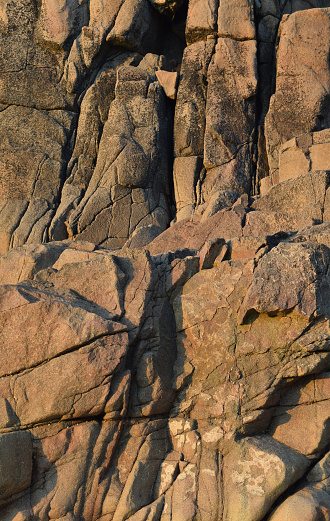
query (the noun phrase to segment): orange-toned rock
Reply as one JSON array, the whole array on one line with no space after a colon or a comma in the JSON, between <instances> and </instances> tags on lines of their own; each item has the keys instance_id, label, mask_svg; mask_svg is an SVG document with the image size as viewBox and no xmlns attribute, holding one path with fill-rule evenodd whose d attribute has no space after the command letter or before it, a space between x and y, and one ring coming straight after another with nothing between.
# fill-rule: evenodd
<instances>
[{"instance_id":1,"label":"orange-toned rock","mask_svg":"<svg viewBox=\"0 0 330 521\"><path fill-rule=\"evenodd\" d=\"M209 198L209 194L214 190L234 190L244 194L249 191L251 175L248 158L251 157L255 120L255 97L257 85L256 56L256 44L254 40L238 40L229 38L219 38L211 61L208 70L208 85L206 111L206 122L204 148L204 164L208 171L203 188L205 201ZM216 179L212 183L212 187L206 187L207 181L212 172ZM219 9L220 13L222 9L222 3ZM230 106L230 115L227 113Z\"/></svg>"},{"instance_id":2,"label":"orange-toned rock","mask_svg":"<svg viewBox=\"0 0 330 521\"><path fill-rule=\"evenodd\" d=\"M228 240L229 238L242 235L242 224L243 216L234 210L224 210L217 213L204 222L197 216L189 220L187 219L176 223L167 230L148 245L145 247L150 251L151 255L157 255L169 251L173 251L183 247L193 250L200 249L207 239L222 238Z\"/></svg>"},{"instance_id":3,"label":"orange-toned rock","mask_svg":"<svg viewBox=\"0 0 330 521\"><path fill-rule=\"evenodd\" d=\"M324 209L326 193L329 183L329 175L328 171L313 171L275 185L262 197L258 199L252 204L252 208L263 211L285 213L291 215L307 217L315 219L323 220Z\"/></svg>"},{"instance_id":4,"label":"orange-toned rock","mask_svg":"<svg viewBox=\"0 0 330 521\"><path fill-rule=\"evenodd\" d=\"M330 289L329 84L330 0L1 0L0 7L0 521L264 521L329 521L329 392Z\"/></svg>"},{"instance_id":5,"label":"orange-toned rock","mask_svg":"<svg viewBox=\"0 0 330 521\"><path fill-rule=\"evenodd\" d=\"M202 40L206 40L208 36L216 33L217 19L217 2L214 0L190 0L188 7L187 20L185 32L187 43L190 44Z\"/></svg>"},{"instance_id":6,"label":"orange-toned rock","mask_svg":"<svg viewBox=\"0 0 330 521\"><path fill-rule=\"evenodd\" d=\"M329 127L327 107L327 100L330 88L330 76L328 63L329 57L329 49L326 42L327 36L330 32L330 9L315 9L300 12L284 17L279 29L280 39L277 57L276 92L272 97L268 113L265 122L265 131L267 146L269 167L271 171L278 168L279 152L280 147L288 140L307 132L321 130Z\"/></svg>"},{"instance_id":7,"label":"orange-toned rock","mask_svg":"<svg viewBox=\"0 0 330 521\"><path fill-rule=\"evenodd\" d=\"M308 459L291 449L267 436L246 438L232 449L224 462L224 484L226 492L224 500L224 512L223 519L227 521L248 521L261 520L268 511L271 503L292 483L299 479L308 466Z\"/></svg>"},{"instance_id":8,"label":"orange-toned rock","mask_svg":"<svg viewBox=\"0 0 330 521\"><path fill-rule=\"evenodd\" d=\"M124 330L123 326L111 320L111 314L99 308L92 302L78 297L76 293L70 290L53 290L42 284L36 285L23 284L18 286L1 286L0 293L0 312L1 371L1 376L19 372L26 369L37 366L45 360L49 360L61 354L79 347L100 337Z\"/></svg>"},{"instance_id":9,"label":"orange-toned rock","mask_svg":"<svg viewBox=\"0 0 330 521\"><path fill-rule=\"evenodd\" d=\"M330 504L329 495L325 492L312 487L305 487L285 500L274 512L268 519L268 521L281 521L283 520L298 521L302 518L307 521L316 521L322 517L327 520L329 519Z\"/></svg>"},{"instance_id":10,"label":"orange-toned rock","mask_svg":"<svg viewBox=\"0 0 330 521\"><path fill-rule=\"evenodd\" d=\"M266 313L270 315L275 314L284 309L290 310L294 313L310 318L314 315L320 316L324 315L328 316L330 310L324 295L323 290L328 287L329 281L327 272L330 250L325 246L306 243L281 243L262 258L253 275L253 281L246 294L240 313L241 321L248 320L248 313Z\"/></svg>"},{"instance_id":11,"label":"orange-toned rock","mask_svg":"<svg viewBox=\"0 0 330 521\"><path fill-rule=\"evenodd\" d=\"M330 405L328 396L329 396L330 377L329 373L324 373L321 378L313 378L305 385L301 384L292 389L288 394L284 396L279 405L270 428L270 432L274 438L291 447L303 454L310 457L318 457L325 449L329 435L328 431L329 409ZM304 436L300 436L302 431L304 431Z\"/></svg>"},{"instance_id":12,"label":"orange-toned rock","mask_svg":"<svg viewBox=\"0 0 330 521\"><path fill-rule=\"evenodd\" d=\"M213 38L206 41L201 41L188 46L185 50L183 55L181 71L181 77L178 89L174 122L174 152L176 157L187 156L203 156L204 148L205 115L206 105L206 80L208 72L208 67L213 53L215 42Z\"/></svg>"},{"instance_id":13,"label":"orange-toned rock","mask_svg":"<svg viewBox=\"0 0 330 521\"><path fill-rule=\"evenodd\" d=\"M295 215L273 211L267 211L262 210L258 211L254 211L247 213L243 234L247 236L273 235L280 232L287 232L296 231L320 222L319 220L306 215L302 212ZM272 208L276 208L277 205L268 205ZM267 204L264 205L267 209Z\"/></svg>"},{"instance_id":14,"label":"orange-toned rock","mask_svg":"<svg viewBox=\"0 0 330 521\"><path fill-rule=\"evenodd\" d=\"M176 97L177 92L178 74L177 72L173 72L163 71L159 70L161 71L156 71L156 75L159 82L163 88L165 93L167 97L171 99L175 99Z\"/></svg>"},{"instance_id":15,"label":"orange-toned rock","mask_svg":"<svg viewBox=\"0 0 330 521\"><path fill-rule=\"evenodd\" d=\"M75 521L76 511L86 518L131 519L138 521L149 515L157 519L182 519L209 511L212 521L221 511L211 506L219 494L219 480L222 475L223 519L245 519L247 514L242 506L247 504L251 519L263 519L279 496L305 472L309 460L295 449L302 450L301 429L297 415L292 416L291 438L277 421L284 409L305 407L310 413L328 398L326 386L304 382L325 382L326 348L329 336L327 303L318 294L326 288L328 259L326 245L327 225L315 226L291 237L294 242L275 245L288 235L249 237L241 235L247 201L241 199L232 210L219 212L205 222L187 221L198 233L188 239L205 245L197 257L189 248L151 256L145 251L125 249L110 253L85 243L60 243L34 248L27 246L3 256L3 275L19 279L19 266L29 265L25 273L37 280L2 286L1 315L7 314L2 330L13 333L10 351L3 344L3 365L7 372L0 380L1 438L7 433L32 433L33 472L20 477L12 471L6 482L8 496L0 500L3 519L8 521L23 513L43 520L43 511L51 512L54 519ZM315 423L306 454L316 456L323 450L326 422ZM272 274L276 268L281 277L272 281L273 294L259 283L264 273ZM278 306L251 311L265 296ZM103 330L89 331L89 315ZM309 407L310 393L318 388L314 407ZM323 504L318 491L315 498L317 510ZM30 364L17 366L25 354ZM113 315L115 301L122 311ZM18 327L24 332L18 337L13 334ZM319 317L313 315L311 305L316 306ZM21 313L23 304L32 314ZM81 486L89 492L85 496L79 492ZM234 236L226 243L222 235ZM268 436L257 436L269 428ZM242 326L239 321L241 314L246 322ZM242 464L237 466L237 450ZM299 242L305 235L309 242ZM254 494L262 488L262 495Z\"/></svg>"}]
</instances>

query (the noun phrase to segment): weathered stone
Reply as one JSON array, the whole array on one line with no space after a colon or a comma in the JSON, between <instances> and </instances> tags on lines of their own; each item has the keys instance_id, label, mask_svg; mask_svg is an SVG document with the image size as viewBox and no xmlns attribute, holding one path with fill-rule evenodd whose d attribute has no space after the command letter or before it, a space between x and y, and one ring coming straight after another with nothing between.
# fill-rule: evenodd
<instances>
[{"instance_id":1,"label":"weathered stone","mask_svg":"<svg viewBox=\"0 0 330 521\"><path fill-rule=\"evenodd\" d=\"M308 144L306 143L305 147L299 147L297 138L294 138L286 143L279 149L279 182L285 181L285 180L297 177L312 170L309 154L310 153ZM312 140L311 136L307 134L310 139L310 145L312 144ZM327 166L323 169L326 170Z\"/></svg>"},{"instance_id":2,"label":"weathered stone","mask_svg":"<svg viewBox=\"0 0 330 521\"><path fill-rule=\"evenodd\" d=\"M266 404L270 404L278 399L275 389L285 375L309 372L309 363L300 364L294 355L289 355L285 363L280 352L293 342L287 334L299 339L294 348L302 353L310 341L307 336L302 335L308 323L308 318L304 319L269 317L262 315L251 323L235 329L235 319L244 301L245 294L249 295L253 286L252 267L253 244L250 251L239 256L239 259L221 262L219 267L203 271L188 281L183 287L182 291L174 297L173 304L177 320L178 334L178 358L176 364L177 381L179 385L190 377L189 387L185 387L183 400L178 407L189 410L192 418L207 419L216 417L225 433L232 429L242 429L246 432L257 432L268 427L271 416ZM321 326L320 342L327 342L328 329L325 321ZM323 356L316 355L313 362L313 351L310 351L310 364L322 364ZM278 308L290 310L291 302L277 300ZM255 363L261 363L258 380L255 377ZM263 300L265 293L264 289L260 287L259 298ZM217 381L217 392L211 391L214 381ZM259 239L259 247L255 244L255 250L259 256L258 248L263 246ZM288 288L288 283L283 286L278 282L283 292ZM235 357L231 348L236 343ZM261 257L261 264L269 255ZM201 306L201 301L207 302L207 306ZM240 402L240 417L237 407ZM282 366L287 368L283 373ZM212 287L208 284L212 279ZM208 364L214 365L212 370ZM275 300L271 294L270 299Z\"/></svg>"},{"instance_id":3,"label":"weathered stone","mask_svg":"<svg viewBox=\"0 0 330 521\"><path fill-rule=\"evenodd\" d=\"M230 208L236 201L240 196L239 192L232 191L228 190L223 191L215 192L208 202L206 208L203 212L202 217L202 221L204 221L211 217L218 212L226 208Z\"/></svg>"},{"instance_id":4,"label":"weathered stone","mask_svg":"<svg viewBox=\"0 0 330 521\"><path fill-rule=\"evenodd\" d=\"M163 93L157 82L151 82L148 74L140 68L124 66L118 69L115 100L111 103L108 118L100 142L97 163L86 192L78 206L71 214L67 225L69 234L84 240L91 240L96 243L109 247L123 246L132 233L139 227L154 224L165 230L168 223L168 210L165 195L168 190L167 182L168 168L164 143L167 139L167 129L159 123L167 116Z\"/></svg>"},{"instance_id":5,"label":"weathered stone","mask_svg":"<svg viewBox=\"0 0 330 521\"><path fill-rule=\"evenodd\" d=\"M134 248L139 249L145 247L163 232L163 228L161 226L154 224L146 224L146 225L139 227L133 232L131 236L124 245L125 248Z\"/></svg>"},{"instance_id":6,"label":"weathered stone","mask_svg":"<svg viewBox=\"0 0 330 521\"><path fill-rule=\"evenodd\" d=\"M219 38L211 61L208 70L208 85L206 111L206 122L204 152L204 164L208 170L216 169L214 175L218 180L216 190L235 190L241 193L249 192L251 173L249 169L255 122L255 97L257 85L256 58L256 44L253 40L239 41L228 38ZM211 174L207 173L206 181ZM212 192L209 188L205 193Z\"/></svg>"},{"instance_id":7,"label":"weathered stone","mask_svg":"<svg viewBox=\"0 0 330 521\"><path fill-rule=\"evenodd\" d=\"M238 235L242 235L242 216L233 210L222 210L214 215L208 220L201 222L201 218L197 217L190 220L183 220L173 225L148 245L147 248L152 255L156 255L181 248L182 247L195 250L201 248L206 240L214 238L223 238L226 240Z\"/></svg>"},{"instance_id":8,"label":"weathered stone","mask_svg":"<svg viewBox=\"0 0 330 521\"><path fill-rule=\"evenodd\" d=\"M280 27L280 41L277 56L277 66L276 91L271 100L269 111L265 121L265 131L267 143L268 159L271 171L278 168L278 156L280 146L293 137L306 132L321 130L330 126L328 120L328 103L330 84L330 77L328 63L329 49L325 42L330 29L330 11L326 9L316 9L292 14L284 19Z\"/></svg>"},{"instance_id":9,"label":"weathered stone","mask_svg":"<svg viewBox=\"0 0 330 521\"><path fill-rule=\"evenodd\" d=\"M77 0L72 0L60 3L53 0L42 0L37 26L37 36L40 43L63 47L67 41L69 37L74 37L85 24L86 26L88 20L87 5L82 3Z\"/></svg>"},{"instance_id":10,"label":"weathered stone","mask_svg":"<svg viewBox=\"0 0 330 521\"><path fill-rule=\"evenodd\" d=\"M85 83L89 71L97 62L97 58L106 37L108 33L113 27L124 0L115 0L111 2L108 0L91 0L89 3L89 23L83 27L72 44L69 55L65 63L64 70L64 84L68 93L74 94L78 94Z\"/></svg>"},{"instance_id":11,"label":"weathered stone","mask_svg":"<svg viewBox=\"0 0 330 521\"><path fill-rule=\"evenodd\" d=\"M190 411L190 417L201 420L213 418L217 418L222 429L232 429L236 423L236 408L235 403L239 394L239 389L235 380L228 382L225 375L235 364L230 346L234 340L234 327L232 323L233 310L227 300L233 293L235 283L240 279L240 283L244 286L244 277L240 268L234 266L230 267L227 262L222 262L218 268L203 270L190 279L184 286L181 292L174 296L173 303L176 318L178 333L177 345L178 353L175 369L178 375L188 370L187 361L194 369L189 387L184 387L184 399L179 401L178 406L182 411L187 407ZM211 381L218 381L217 390L211 391ZM200 306L201 299L207 301L207 306ZM226 272L226 283L219 283ZM200 335L203 339L202 344L197 340ZM221 329L221 337L216 333ZM212 290L209 283L212 279Z\"/></svg>"},{"instance_id":12,"label":"weathered stone","mask_svg":"<svg viewBox=\"0 0 330 521\"><path fill-rule=\"evenodd\" d=\"M284 309L289 309L298 314L309 317L317 315L329 314L329 309L322 292L328 285L327 269L329 250L326 246L321 245L317 246L307 242L302 244L288 243L282 243L268 253L260 262L253 275L253 282L246 295L240 312L242 320L250 311L272 314Z\"/></svg>"},{"instance_id":13,"label":"weathered stone","mask_svg":"<svg viewBox=\"0 0 330 521\"><path fill-rule=\"evenodd\" d=\"M51 224L49 235L52 240L62 240L67 238L66 220L79 203L86 190L91 179L97 158L99 145L104 125L108 118L109 107L115 96L116 68L122 65L130 65L136 62L136 55L127 53L121 53L107 64L100 72L95 82L87 91L83 98L81 105L74 148L67 169L67 179L61 191L61 200Z\"/></svg>"},{"instance_id":14,"label":"weathered stone","mask_svg":"<svg viewBox=\"0 0 330 521\"><path fill-rule=\"evenodd\" d=\"M54 244L49 244L45 245L29 245L13 250L11 250L4 255L0 256L0 284L16 284L25 280L30 279L39 271L51 267L57 260L63 252L65 248Z\"/></svg>"},{"instance_id":15,"label":"weathered stone","mask_svg":"<svg viewBox=\"0 0 330 521\"><path fill-rule=\"evenodd\" d=\"M267 238L262 236L244 236L242 237L237 237L230 240L227 244L227 248L228 250L226 256L227 259L253 259L257 257L258 252L263 252L267 251Z\"/></svg>"},{"instance_id":16,"label":"weathered stone","mask_svg":"<svg viewBox=\"0 0 330 521\"><path fill-rule=\"evenodd\" d=\"M126 0L121 3L121 7L116 18L114 26L111 29L107 37L107 41L113 45L118 46L128 47L143 53L155 51L160 47L159 38L162 32L161 19L154 8L153 10L150 0Z\"/></svg>"},{"instance_id":17,"label":"weathered stone","mask_svg":"<svg viewBox=\"0 0 330 521\"><path fill-rule=\"evenodd\" d=\"M161 71L156 71L156 75L159 82L163 88L165 93L167 97L171 99L175 99L176 97L177 92L178 74L177 72L171 72L165 71L159 70Z\"/></svg>"},{"instance_id":18,"label":"weathered stone","mask_svg":"<svg viewBox=\"0 0 330 521\"><path fill-rule=\"evenodd\" d=\"M0 178L0 253L5 253L10 248L20 246L26 243L42 242L48 239L48 228L60 195L60 191L65 169L65 155L68 147L75 118L74 114L60 111L46 112L24 107L11 106L0 112L1 153Z\"/></svg>"},{"instance_id":19,"label":"weathered stone","mask_svg":"<svg viewBox=\"0 0 330 521\"><path fill-rule=\"evenodd\" d=\"M303 214L303 211L297 215L282 213L274 211L264 211L260 210L260 211L251 212L247 213L245 225L242 233L247 236L272 235L281 232L297 231L305 227L312 226L319 221Z\"/></svg>"},{"instance_id":20,"label":"weathered stone","mask_svg":"<svg viewBox=\"0 0 330 521\"><path fill-rule=\"evenodd\" d=\"M329 374L325 373L322 377L313 379L305 385L300 384L294 388L282 399L276 412L271 426L269 431L275 439L310 457L316 457L323 452L326 446L329 435L328 431L329 409L329 387L330 383ZM301 436L302 431L305 435Z\"/></svg>"},{"instance_id":21,"label":"weathered stone","mask_svg":"<svg viewBox=\"0 0 330 521\"><path fill-rule=\"evenodd\" d=\"M166 433L161 431L153 435L149 435L140 450L131 472L128 477L120 500L114 516L114 521L119 521L129 517L140 508L151 502L154 482L158 472L161 463L166 453L167 440ZM153 462L146 467L145 462L149 460Z\"/></svg>"},{"instance_id":22,"label":"weathered stone","mask_svg":"<svg viewBox=\"0 0 330 521\"><path fill-rule=\"evenodd\" d=\"M279 172L280 171L276 170L271 174L266 176L261 179L260 178L260 183L259 187L261 196L265 195L270 189L274 185L278 184L279 180ZM268 167L267 169L267 175L268 173Z\"/></svg>"},{"instance_id":23,"label":"weathered stone","mask_svg":"<svg viewBox=\"0 0 330 521\"><path fill-rule=\"evenodd\" d=\"M274 512L268 519L268 521L281 521L283 520L298 521L302 518L307 521L316 521L319 519L329 519L330 503L330 499L328 494L321 490L314 489L313 487L305 487L285 500Z\"/></svg>"},{"instance_id":24,"label":"weathered stone","mask_svg":"<svg viewBox=\"0 0 330 521\"><path fill-rule=\"evenodd\" d=\"M171 295L175 291L177 287L183 286L189 279L199 271L201 265L205 259L207 264L209 257L209 252L211 258L213 249L211 245L208 244L209 248L205 247L204 251L201 251L199 256L186 256L182 259L176 257L171 263L168 274L166 278L166 286L167 294ZM217 245L214 245L214 248L217 249ZM177 252L180 255L181 251ZM187 253L190 250L186 250Z\"/></svg>"},{"instance_id":25,"label":"weathered stone","mask_svg":"<svg viewBox=\"0 0 330 521\"><path fill-rule=\"evenodd\" d=\"M41 364L45 359L49 360L61 354L76 348L99 337L104 336L124 329L123 327L110 320L111 314L97 307L91 302L78 297L70 290L50 291L41 284L33 287L23 284L19 286L1 286L0 320L1 324L1 376L21 371ZM40 317L41 325L34 320L35 315ZM16 331L22 331L18 339Z\"/></svg>"},{"instance_id":26,"label":"weathered stone","mask_svg":"<svg viewBox=\"0 0 330 521\"><path fill-rule=\"evenodd\" d=\"M306 481L314 487L325 491L329 493L330 489L330 456L329 451L312 469L307 476Z\"/></svg>"},{"instance_id":27,"label":"weathered stone","mask_svg":"<svg viewBox=\"0 0 330 521\"><path fill-rule=\"evenodd\" d=\"M317 225L303 229L293 236L291 240L293 242L303 242L307 241L319 244L323 244L328 247L330 247L328 240L330 223L326 221L325 223Z\"/></svg>"},{"instance_id":28,"label":"weathered stone","mask_svg":"<svg viewBox=\"0 0 330 521\"><path fill-rule=\"evenodd\" d=\"M220 239L213 239L206 241L199 253L200 261L200 269L208 269L212 268L214 263L216 259L219 260L219 256L223 256L227 253L227 249L224 239L218 238Z\"/></svg>"},{"instance_id":29,"label":"weathered stone","mask_svg":"<svg viewBox=\"0 0 330 521\"><path fill-rule=\"evenodd\" d=\"M293 483L301 477L308 466L308 459L282 444L266 436L261 436L253 439L247 438L233 448L225 459L223 472L226 494L224 504L224 520L237 521L243 520L250 521L261 521L274 501Z\"/></svg>"},{"instance_id":30,"label":"weathered stone","mask_svg":"<svg viewBox=\"0 0 330 521\"><path fill-rule=\"evenodd\" d=\"M114 257L88 243L59 243L55 246L45 245L39 250L44 262L33 261L34 277L47 281L47 292L58 300L60 287L70 287L94 302L95 309L100 313L111 307L107 299L115 297L115 287L106 294L102 289L106 284L105 273L120 285L126 282L123 321L137 332L146 315L151 322L142 327L136 344L132 376L123 366L129 342L124 333L108 336L56 356L27 372L0 378L1 392L10 400L6 406L7 423L20 421L23 426L47 421L51 426L41 426L43 457L40 444L41 431L35 430L39 479L49 482L52 468L57 468L56 493L33 492L34 516L50 505L55 519L74 519L72 512L79 507L86 517L91 510L105 517L144 519L146 515L159 520L168 512L177 519L187 519L200 511L207 520L214 521L213 499L218 497L217 481L220 470L226 475L226 461L235 456L229 443L224 468L219 452L220 442L243 429L264 429L268 421L260 419L260 411L276 401L276 387L281 379L315 370L319 362L312 360L311 338L318 338L312 327L303 341L306 323L288 327L287 318L256 319L250 332L246 326L235 333L235 317L252 278L251 259L258 259L259 251L266 244L265 240L243 237L224 249L231 260L220 260L216 268L212 268L214 253L210 250L209 268L195 275L200 260L183 253L174 261L163 289L170 290L177 319L178 335L178 358L174 365L174 350L170 338L171 322L170 309L163 304L149 315L157 300L150 300L160 274L152 276L153 265L145 253L123 250ZM172 385L183 391L185 398L179 393L174 410L190 410L188 422L174 419L168 422L175 454L166 456L171 446L167 437L168 428L164 426L150 437L149 422L127 423L125 435L117 423L128 413L139 418L154 414L167 414L174 398ZM217 214L221 219L214 221L229 231L225 216L235 216L240 224L248 198L235 204L235 209ZM288 346L296 353L309 353L307 366L289 356L284 360L276 354ZM260 377L255 378L255 356L261 357L269 348L275 329L279 338L260 366ZM15 516L13 508L29 513L31 507L23 501L3 508L5 519ZM84 421L78 426L58 428L59 422L74 418ZM83 499L77 491L83 482L89 491L87 499ZM153 257L160 267L170 261L171 256ZM30 294L40 292L41 282L30 284ZM89 274L85 281L75 277L75 269ZM274 478L273 485L279 492L284 485L280 478ZM269 437L265 437L265 454L275 442ZM103 414L105 418L101 425L88 419ZM268 493L262 499L263 506L275 498ZM31 255L31 247L21 248L19 261L24 253ZM231 489L224 487L225 506ZM12 305L17 306L21 297L11 297ZM224 246L224 241L215 240L211 244ZM236 362L231 346L236 341ZM15 401L10 397L9 384L14 391ZM250 344L257 350L254 356L250 350ZM241 410L234 406L241 399ZM201 434L196 429L197 421L201 426ZM330 334L321 328L320 335ZM47 257L44 249L54 253ZM144 487L147 478L152 485ZM104 459L106 446L109 459ZM13 260L14 251L7 254ZM98 478L101 468L103 479Z\"/></svg>"},{"instance_id":31,"label":"weathered stone","mask_svg":"<svg viewBox=\"0 0 330 521\"><path fill-rule=\"evenodd\" d=\"M266 2L256 2L255 7L257 38L258 40L259 83L258 87L259 91L259 124L263 127L264 120L268 110L271 96L274 92L275 88L276 66L275 68L276 56L276 48L278 36L278 27L283 15L291 14L298 11L314 8L329 7L329 2L320 0L288 0L284 2L279 0L271 0ZM263 154L266 152L263 146ZM264 165L260 164L261 168Z\"/></svg>"},{"instance_id":32,"label":"weathered stone","mask_svg":"<svg viewBox=\"0 0 330 521\"><path fill-rule=\"evenodd\" d=\"M101 414L105 409L110 390L112 373L119 369L128 347L127 335L125 334L114 335L94 342L73 352L54 359L45 364L35 368L32 372L21 375L15 378L15 391L16 403L15 410L23 425L43 422L58 419L82 418ZM58 375L57 380L52 379L54 374Z\"/></svg>"},{"instance_id":33,"label":"weathered stone","mask_svg":"<svg viewBox=\"0 0 330 521\"><path fill-rule=\"evenodd\" d=\"M279 149L279 168L271 176L271 185L299 176L310 171L324 170L328 170L330 166L329 159L329 142L330 138L329 133L327 129L319 132L312 132L295 137L283 144ZM267 188L263 187L262 195L269 190L271 186ZM267 182L268 178L263 180L264 186Z\"/></svg>"},{"instance_id":34,"label":"weathered stone","mask_svg":"<svg viewBox=\"0 0 330 521\"><path fill-rule=\"evenodd\" d=\"M220 0L218 14L218 33L220 37L232 38L239 40L244 40L255 39L254 12L254 2L250 0L236 0L232 1L226 0ZM241 23L237 24L237 19L239 19Z\"/></svg>"},{"instance_id":35,"label":"weathered stone","mask_svg":"<svg viewBox=\"0 0 330 521\"><path fill-rule=\"evenodd\" d=\"M255 42L241 42L230 39L219 38L215 51L208 70L208 89L204 161L206 167L210 169L232 160L240 146L250 141L254 123L254 105L253 101L256 91L256 51ZM227 106L231 107L230 120L227 119ZM240 99L246 100L244 107L240 106ZM222 137L215 142L214 134ZM219 92L221 102L216 103L219 97Z\"/></svg>"},{"instance_id":36,"label":"weathered stone","mask_svg":"<svg viewBox=\"0 0 330 521\"><path fill-rule=\"evenodd\" d=\"M65 86L61 81L63 73L63 61L65 57L65 52L61 46L67 39L76 35L80 23L84 24L84 18L87 13L86 4L79 7L77 1L65 2L60 9L58 3L47 1L42 2L37 10L31 0L20 0L13 5L6 0L2 4L2 11L3 15L0 33L1 47L0 61L1 65L0 80L0 103L26 107L36 107L43 110L60 109L71 109L74 103L74 96L67 94ZM74 15L69 17L69 11ZM76 18L77 25L72 18Z\"/></svg>"},{"instance_id":37,"label":"weathered stone","mask_svg":"<svg viewBox=\"0 0 330 521\"><path fill-rule=\"evenodd\" d=\"M85 298L93 302L101 308L106 309L115 320L121 317L124 311L124 290L128 277L119 267L114 257L110 255L104 255L100 253L93 256L94 258L80 262L77 258L68 259L66 264L60 267L60 263L63 262L63 254L54 265L55 269L54 272L48 273L41 272L35 277L39 280L43 279L53 284L54 288L70 288ZM82 279L78 274L82 270L86 272L86 276Z\"/></svg>"},{"instance_id":38,"label":"weathered stone","mask_svg":"<svg viewBox=\"0 0 330 521\"><path fill-rule=\"evenodd\" d=\"M189 45L201 40L206 40L208 36L216 33L217 25L217 12L218 4L217 0L190 0L188 8L186 27L185 32L186 40Z\"/></svg>"},{"instance_id":39,"label":"weathered stone","mask_svg":"<svg viewBox=\"0 0 330 521\"><path fill-rule=\"evenodd\" d=\"M196 190L196 186L202 167L202 158L195 156L188 157L177 157L174 161L173 171L174 185L174 189L177 212L177 220L182 220L182 212L187 206L190 210L191 215L192 214L197 203ZM188 215L183 218L190 217Z\"/></svg>"},{"instance_id":40,"label":"weathered stone","mask_svg":"<svg viewBox=\"0 0 330 521\"><path fill-rule=\"evenodd\" d=\"M330 203L330 189L328 185L329 99L329 0L91 0L1 0L0 5L0 121L2 167L0 173L0 305L0 521L216 521L288 519L329 520L328 420L330 223ZM264 129L271 93L273 97Z\"/></svg>"},{"instance_id":41,"label":"weathered stone","mask_svg":"<svg viewBox=\"0 0 330 521\"><path fill-rule=\"evenodd\" d=\"M327 171L314 171L283 182L273 186L264 196L258 199L252 204L252 208L263 211L268 211L283 213L290 215L301 215L315 219L323 220L325 197L329 182L329 175Z\"/></svg>"},{"instance_id":42,"label":"weathered stone","mask_svg":"<svg viewBox=\"0 0 330 521\"><path fill-rule=\"evenodd\" d=\"M181 71L177 97L174 124L174 150L176 157L185 156L203 156L204 150L205 113L206 103L206 84L207 72L214 48L215 40L209 39L205 42L198 42L186 48L183 55Z\"/></svg>"}]
</instances>

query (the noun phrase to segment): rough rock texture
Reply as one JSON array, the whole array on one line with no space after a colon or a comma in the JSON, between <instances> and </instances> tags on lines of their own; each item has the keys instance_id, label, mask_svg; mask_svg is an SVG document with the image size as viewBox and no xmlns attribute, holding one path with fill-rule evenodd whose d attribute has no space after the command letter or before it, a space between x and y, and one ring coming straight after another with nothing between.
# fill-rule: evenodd
<instances>
[{"instance_id":1,"label":"rough rock texture","mask_svg":"<svg viewBox=\"0 0 330 521\"><path fill-rule=\"evenodd\" d=\"M148 519L207 519L264 519L272 506L296 481L302 484L297 498L312 497L315 510L327 508L327 489L316 486L324 480L316 465L327 449L329 433L329 305L328 301L330 250L318 237L330 237L330 228L319 224L300 233L253 237L243 236L228 240L210 241L203 246L150 256L148 251L125 249L112 252L81 242L60 242L15 249L0 257L1 297L1 445L5 447L2 458L2 519L15 519L18 514L39 519ZM307 485L300 481L311 468ZM306 496L312 482L316 492Z\"/></svg>"},{"instance_id":2,"label":"rough rock texture","mask_svg":"<svg viewBox=\"0 0 330 521\"><path fill-rule=\"evenodd\" d=\"M329 72L330 2L314 0L2 0L0 8L0 521L330 521L330 326L330 167Z\"/></svg>"},{"instance_id":3,"label":"rough rock texture","mask_svg":"<svg viewBox=\"0 0 330 521\"><path fill-rule=\"evenodd\" d=\"M330 12L326 9L317 9L301 13L295 13L282 21L280 32L280 41L277 56L276 92L271 100L269 111L266 117L265 128L267 143L269 165L271 170L278 168L278 146L293 137L306 132L325 129L329 127L328 114L330 79L328 60L328 54L327 35L330 30ZM318 30L322 27L321 34Z\"/></svg>"}]
</instances>

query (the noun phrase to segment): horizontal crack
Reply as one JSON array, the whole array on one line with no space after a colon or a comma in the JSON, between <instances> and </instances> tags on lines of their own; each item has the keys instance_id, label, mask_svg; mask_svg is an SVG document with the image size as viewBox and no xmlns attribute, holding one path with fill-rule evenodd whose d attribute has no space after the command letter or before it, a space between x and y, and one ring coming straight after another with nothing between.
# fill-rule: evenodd
<instances>
[{"instance_id":1,"label":"horizontal crack","mask_svg":"<svg viewBox=\"0 0 330 521\"><path fill-rule=\"evenodd\" d=\"M96 336L89 340L76 345L60 352L54 355L54 356L32 366L10 373L5 374L0 377L0 381L5 378L26 374L37 368L42 366L62 356L76 351L82 348L90 345L94 342L103 338L127 331L127 327L124 325L122 325L122 329L119 329L115 331L101 334Z\"/></svg>"}]
</instances>

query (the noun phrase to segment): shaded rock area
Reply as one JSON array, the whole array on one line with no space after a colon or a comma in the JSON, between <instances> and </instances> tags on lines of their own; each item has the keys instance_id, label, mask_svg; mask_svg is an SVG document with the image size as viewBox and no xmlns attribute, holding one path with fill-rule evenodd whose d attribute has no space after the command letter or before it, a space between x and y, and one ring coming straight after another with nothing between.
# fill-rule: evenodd
<instances>
[{"instance_id":1,"label":"shaded rock area","mask_svg":"<svg viewBox=\"0 0 330 521\"><path fill-rule=\"evenodd\" d=\"M0 521L330 521L330 76L329 62L330 2L316 0L2 0L0 8Z\"/></svg>"}]
</instances>

